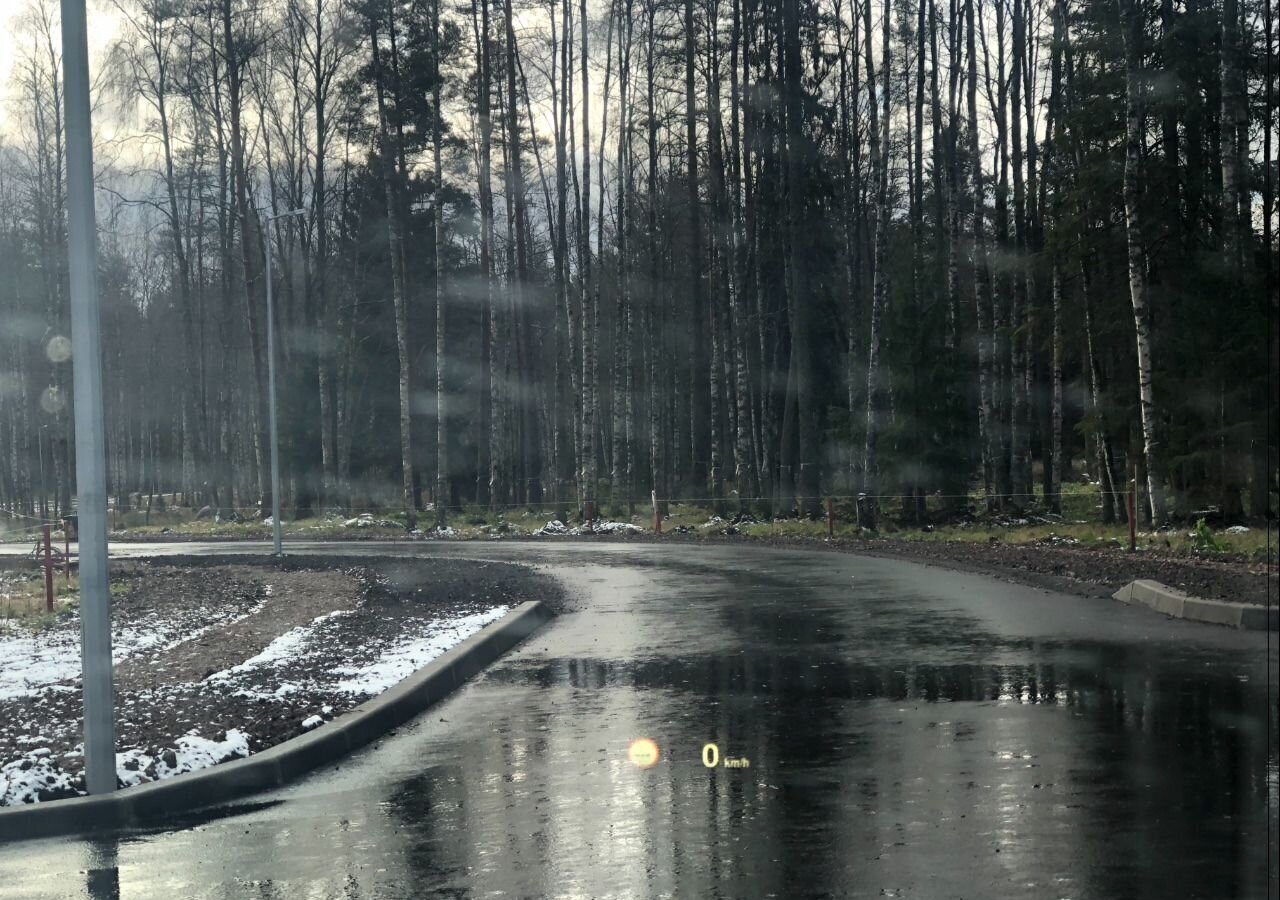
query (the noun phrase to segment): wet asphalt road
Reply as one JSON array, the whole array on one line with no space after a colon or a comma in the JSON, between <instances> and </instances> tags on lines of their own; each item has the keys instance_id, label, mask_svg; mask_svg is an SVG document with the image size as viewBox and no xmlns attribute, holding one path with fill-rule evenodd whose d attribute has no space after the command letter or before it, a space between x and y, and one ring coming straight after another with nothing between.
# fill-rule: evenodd
<instances>
[{"instance_id":1,"label":"wet asphalt road","mask_svg":"<svg viewBox=\"0 0 1280 900\"><path fill-rule=\"evenodd\" d=\"M46 840L0 846L0 898L227 898L625 897L1194 898L1267 897L1268 859L1275 877L1278 777L1275 724L1267 725L1267 637L1176 621L1107 600L1087 600L907 563L841 554L731 546L416 544L410 552L533 562L565 583L579 609L558 618L451 698L379 744L289 787L151 829L88 840ZM627 747L638 736L657 741L663 759L645 771L628 762ZM243 552L244 545L181 545L172 551ZM362 545L341 551L365 554L408 549ZM717 744L720 767L703 765L707 743ZM727 758L750 760L747 768L724 768Z\"/></svg>"}]
</instances>

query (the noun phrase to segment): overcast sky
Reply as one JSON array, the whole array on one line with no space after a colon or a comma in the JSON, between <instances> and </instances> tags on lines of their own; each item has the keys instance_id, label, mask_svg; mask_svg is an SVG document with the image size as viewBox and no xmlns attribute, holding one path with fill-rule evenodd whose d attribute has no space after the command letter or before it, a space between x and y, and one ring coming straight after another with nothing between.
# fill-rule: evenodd
<instances>
[{"instance_id":1,"label":"overcast sky","mask_svg":"<svg viewBox=\"0 0 1280 900\"><path fill-rule=\"evenodd\" d=\"M29 0L0 0L0 85L4 85L0 97L0 133L5 132L12 113L11 107L14 101L13 88L11 77L13 65L21 49L17 44L20 39L18 35L20 17L29 4ZM88 28L91 72L96 72L97 64L116 32L118 25L118 13L110 0L87 0ZM56 7L59 0L44 0Z\"/></svg>"}]
</instances>

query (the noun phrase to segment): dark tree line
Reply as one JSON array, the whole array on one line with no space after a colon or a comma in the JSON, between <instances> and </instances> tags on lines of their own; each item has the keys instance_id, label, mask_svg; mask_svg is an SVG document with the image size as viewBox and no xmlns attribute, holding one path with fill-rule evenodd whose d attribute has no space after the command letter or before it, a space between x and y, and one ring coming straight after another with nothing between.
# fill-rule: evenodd
<instances>
[{"instance_id":1,"label":"dark tree line","mask_svg":"<svg viewBox=\"0 0 1280 900\"><path fill-rule=\"evenodd\" d=\"M117 38L98 68L99 198L112 490L121 508L153 492L179 493L190 506L267 509L265 276L271 253L278 327L286 506L300 518L326 508L403 507L411 520L430 503L440 525L461 505L536 505L589 517L659 498L814 514L823 495L866 493L868 507L913 520L962 508L974 487L992 511L1059 505L1063 481L1084 471L1101 484L1106 519L1124 515L1116 497L1136 475L1147 518L1163 520L1216 504L1226 520L1268 515L1276 489L1276 271L1276 18L1266 0L520 0L117 0ZM72 492L61 94L55 4L34 0L17 21L19 59L8 86L14 109L0 155L0 507L36 517L68 509Z\"/></svg>"}]
</instances>

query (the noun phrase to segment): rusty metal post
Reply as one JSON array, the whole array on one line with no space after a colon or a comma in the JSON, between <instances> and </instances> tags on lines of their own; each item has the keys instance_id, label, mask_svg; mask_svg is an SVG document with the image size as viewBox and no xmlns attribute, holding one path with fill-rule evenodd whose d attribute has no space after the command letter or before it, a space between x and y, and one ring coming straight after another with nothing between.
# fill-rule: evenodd
<instances>
[{"instance_id":1,"label":"rusty metal post","mask_svg":"<svg viewBox=\"0 0 1280 900\"><path fill-rule=\"evenodd\" d=\"M1133 553L1136 549L1136 483L1131 483L1129 491L1127 493L1127 512L1129 532L1129 551Z\"/></svg>"},{"instance_id":2,"label":"rusty metal post","mask_svg":"<svg viewBox=\"0 0 1280 900\"><path fill-rule=\"evenodd\" d=\"M54 612L53 566L51 554L51 525L46 524L42 526L45 579L46 607L48 612Z\"/></svg>"},{"instance_id":3,"label":"rusty metal post","mask_svg":"<svg viewBox=\"0 0 1280 900\"><path fill-rule=\"evenodd\" d=\"M828 497L826 500L826 506L828 530L828 537L834 537L834 506L832 498Z\"/></svg>"}]
</instances>

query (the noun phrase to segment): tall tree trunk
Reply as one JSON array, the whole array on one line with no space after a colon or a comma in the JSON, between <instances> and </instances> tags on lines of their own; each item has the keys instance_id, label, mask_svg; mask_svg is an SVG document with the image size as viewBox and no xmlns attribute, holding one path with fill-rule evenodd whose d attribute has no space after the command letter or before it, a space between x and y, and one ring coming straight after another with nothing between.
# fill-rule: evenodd
<instances>
[{"instance_id":1,"label":"tall tree trunk","mask_svg":"<svg viewBox=\"0 0 1280 900\"><path fill-rule=\"evenodd\" d=\"M981 452L984 493L988 509L994 506L995 443L992 404L992 331L989 303L989 264L984 225L985 202L982 181L982 170L977 119L977 97L975 0L966 0L967 109L972 200L973 204L974 292L976 314L979 381L979 437Z\"/></svg>"},{"instance_id":2,"label":"tall tree trunk","mask_svg":"<svg viewBox=\"0 0 1280 900\"><path fill-rule=\"evenodd\" d=\"M658 360L662 319L659 304L661 299L657 214L658 155L655 81L658 52L656 26L657 0L645 0L646 42L646 108L648 165L647 180L647 225L648 275L645 336L646 340L647 398L649 412L650 460L654 495L660 500L660 514L666 514L666 502L670 494L670 478L667 468L665 435L662 430L662 402L659 373L663 369Z\"/></svg>"},{"instance_id":3,"label":"tall tree trunk","mask_svg":"<svg viewBox=\"0 0 1280 900\"><path fill-rule=\"evenodd\" d=\"M889 151L891 78L890 3L885 0L882 16L882 44L880 133L875 139L879 143L875 208L876 224L873 277L873 288L868 356L867 406L863 491L868 495L868 503L864 507L874 524L879 506L878 497L881 491L879 474L878 445L882 418L886 404L884 380L880 359L884 337L883 320L887 304L889 275L886 266L889 223ZM868 66L868 85L873 85L873 73ZM868 30L867 41L870 56L870 34Z\"/></svg>"},{"instance_id":4,"label":"tall tree trunk","mask_svg":"<svg viewBox=\"0 0 1280 900\"><path fill-rule=\"evenodd\" d=\"M570 483L576 483L572 461L578 450L571 446L577 427L573 421L576 416L575 405L580 397L577 372L574 365L576 341L575 307L569 295L569 265L567 196L569 181L566 146L568 127L570 73L569 50L571 37L569 29L570 9L568 0L563 0L559 33L559 82L556 77L556 32L554 3L549 7L551 46L551 77L556 183L556 213L552 240L555 271L557 312L553 315L553 360L552 389L557 399L551 445L551 463L556 481L553 492L557 507L557 518L567 519L566 494ZM559 317L564 314L565 330L561 331ZM571 388L566 392L564 385L566 376Z\"/></svg>"},{"instance_id":5,"label":"tall tree trunk","mask_svg":"<svg viewBox=\"0 0 1280 900\"><path fill-rule=\"evenodd\" d=\"M1030 450L1030 399L1027 392L1028 374L1028 283L1030 262L1028 247L1027 199L1023 175L1022 131L1020 122L1024 64L1026 53L1026 17L1023 5L1031 0L1013 0L1012 19L1013 41L1010 65L1011 159L1014 198L1013 235L1014 262L1011 319L1011 386L1012 403L1010 431L1011 457L1011 486L1016 507L1030 502L1032 488Z\"/></svg>"},{"instance_id":6,"label":"tall tree trunk","mask_svg":"<svg viewBox=\"0 0 1280 900\"><path fill-rule=\"evenodd\" d=\"M1047 136L1041 176L1043 185L1053 180L1053 199L1048 221L1053 232L1050 254L1051 278L1051 381L1050 444L1045 460L1047 475L1045 494L1049 509L1055 513L1062 514L1062 486L1065 466L1063 424L1063 343L1062 320L1063 294L1062 226L1063 196L1068 186L1062 174L1064 167L1064 143L1062 66L1063 46L1066 36L1066 0L1055 0L1053 10L1053 30Z\"/></svg>"},{"instance_id":7,"label":"tall tree trunk","mask_svg":"<svg viewBox=\"0 0 1280 900\"><path fill-rule=\"evenodd\" d=\"M480 134L478 187L481 217L480 250L480 267L485 291L486 329L481 339L487 347L487 382L481 389L487 388L487 416L482 416L482 426L487 429L480 439L479 479L484 488L479 493L479 502L494 510L508 502L505 486L506 463L503 452L504 410L503 359L508 351L502 335L500 310L494 284L493 250L494 246L494 212L492 182L492 142L493 126L491 110L492 79L490 17L490 0L473 0L472 11L474 23L478 7L479 21L477 28L477 67L479 75L477 116Z\"/></svg>"},{"instance_id":8,"label":"tall tree trunk","mask_svg":"<svg viewBox=\"0 0 1280 900\"><path fill-rule=\"evenodd\" d=\"M255 384L256 437L255 453L259 487L259 512L264 513L272 508L271 483L266 457L269 445L265 354L259 322L258 293L263 249L255 215L251 215L244 155L244 139L242 125L243 50L232 22L232 0L224 0L221 6L223 39L227 69L226 78L231 136L231 152L236 206L240 229L240 241L245 290L248 329Z\"/></svg>"},{"instance_id":9,"label":"tall tree trunk","mask_svg":"<svg viewBox=\"0 0 1280 900\"><path fill-rule=\"evenodd\" d=\"M1222 17L1219 65L1221 88L1221 110L1219 134L1222 180L1221 216L1222 226L1222 249L1227 280L1228 301L1232 307L1246 306L1245 257L1252 254L1253 246L1246 175L1248 166L1249 116L1240 37L1240 9L1238 0L1224 0ZM1243 444L1250 437L1246 432L1240 439L1223 435L1221 443L1221 480L1219 505L1226 520L1237 520L1242 517L1241 489L1244 481ZM1241 389L1234 389L1223 397L1224 404L1232 408L1230 419L1234 422L1244 414L1239 407Z\"/></svg>"},{"instance_id":10,"label":"tall tree trunk","mask_svg":"<svg viewBox=\"0 0 1280 900\"><path fill-rule=\"evenodd\" d=\"M791 367L794 382L795 422L798 441L795 480L802 515L816 515L818 504L820 449L812 380L813 359L812 304L809 287L809 269L812 263L807 217L809 194L808 167L813 164L813 147L805 128L799 0L783 0L784 85L786 106L788 227L791 249L789 297L792 326Z\"/></svg>"},{"instance_id":11,"label":"tall tree trunk","mask_svg":"<svg viewBox=\"0 0 1280 900\"><path fill-rule=\"evenodd\" d=\"M710 373L710 394L709 489L716 514L724 515L724 452L728 445L726 437L734 427L737 410L725 402L732 392L731 370L725 363L732 357L726 346L731 339L728 332L726 311L730 305L734 287L731 281L732 233L724 154L724 133L721 106L720 84L722 79L718 26L719 3L714 1L709 9L707 100L708 114L708 165L711 191L712 215L711 251L713 283L708 295L711 352Z\"/></svg>"},{"instance_id":12,"label":"tall tree trunk","mask_svg":"<svg viewBox=\"0 0 1280 900\"><path fill-rule=\"evenodd\" d=\"M401 205L396 184L397 175L395 163L397 154L392 144L386 107L384 81L385 73L380 54L377 28L375 23L371 29L370 39L378 116L380 161L387 214L388 245L391 263L393 307L395 322L398 369L400 446L402 484L402 498L408 531L415 526L416 498L414 487L412 441L412 393L405 274L403 266L403 240L400 216Z\"/></svg>"},{"instance_id":13,"label":"tall tree trunk","mask_svg":"<svg viewBox=\"0 0 1280 900\"><path fill-rule=\"evenodd\" d=\"M312 198L312 216L316 233L313 269L317 329L322 331L334 328L335 320L328 276L329 232L327 204L327 163L329 132L328 101L336 64L327 65L322 53L325 45L323 4L316 4L313 30L315 45L311 75L314 110L315 156ZM322 500L331 507L338 502L336 415L334 409L334 361L329 353L320 352L316 356L321 428ZM337 38L330 35L329 42L334 42Z\"/></svg>"},{"instance_id":14,"label":"tall tree trunk","mask_svg":"<svg viewBox=\"0 0 1280 900\"><path fill-rule=\"evenodd\" d=\"M1264 43L1264 94L1262 170L1263 174L1261 191L1264 303L1270 304L1262 310L1268 323L1266 377L1261 380L1262 397L1257 401L1253 432L1254 441L1250 511L1256 518L1268 517L1272 512L1270 494L1278 479L1276 449L1277 395L1280 391L1275 374L1280 362L1280 286L1277 282L1275 234L1274 230L1275 198L1273 143L1275 136L1276 94L1275 3L1263 3Z\"/></svg>"},{"instance_id":15,"label":"tall tree trunk","mask_svg":"<svg viewBox=\"0 0 1280 900\"><path fill-rule=\"evenodd\" d=\"M1141 206L1141 153L1144 127L1141 100L1141 64L1142 12L1136 0L1117 0L1121 15L1125 43L1126 73L1125 107L1126 137L1123 179L1123 198L1128 255L1129 288L1134 319L1138 369L1138 383L1149 513L1154 525L1165 523L1166 512L1163 484L1163 462L1152 379L1152 359L1148 302L1148 289Z\"/></svg>"},{"instance_id":16,"label":"tall tree trunk","mask_svg":"<svg viewBox=\"0 0 1280 900\"><path fill-rule=\"evenodd\" d=\"M635 471L633 321L633 301L629 279L629 246L630 212L628 202L632 194L631 145L632 141L631 74L630 70L633 29L633 0L623 0L623 26L619 30L619 129L616 160L616 204L617 312L620 322L615 328L615 341L613 441L613 463L611 475L611 491L614 508L624 508L629 515L634 507L633 487ZM602 177L602 197L605 190Z\"/></svg>"},{"instance_id":17,"label":"tall tree trunk","mask_svg":"<svg viewBox=\"0 0 1280 900\"><path fill-rule=\"evenodd\" d=\"M996 159L992 241L996 249L997 264L990 267L991 336L993 349L991 370L992 422L994 434L993 473L997 505L1002 508L1011 502L1011 429L1012 395L1010 305L1010 277L1003 262L1010 256L1008 198L1009 188L1008 79L1006 75L1005 44L1005 0L996 0L994 34L997 46L997 74L993 93L987 30L980 18L978 36L982 40L985 88L988 104L992 108L996 135Z\"/></svg>"},{"instance_id":18,"label":"tall tree trunk","mask_svg":"<svg viewBox=\"0 0 1280 900\"><path fill-rule=\"evenodd\" d=\"M748 512L750 499L759 493L759 469L752 442L752 382L747 349L747 319L745 306L746 280L746 252L742 204L739 200L739 192L750 187L744 184L745 169L751 164L743 160L746 143L740 139L741 107L739 64L743 41L742 0L732 0L730 67L731 202L732 216L733 287L730 293L729 325L732 333L733 347L735 422L734 441L734 481L739 497L738 510L740 514Z\"/></svg>"},{"instance_id":19,"label":"tall tree trunk","mask_svg":"<svg viewBox=\"0 0 1280 900\"><path fill-rule=\"evenodd\" d=\"M524 181L516 81L519 62L513 20L512 0L506 0L503 6L506 43L507 81L507 202L512 211L515 270L510 284L513 314L512 331L518 355L518 369L516 397L522 482L519 489L523 499L531 505L542 501L542 457L537 405L538 394L534 380L538 375L532 359L534 346L524 294L524 285L528 278L528 247Z\"/></svg>"},{"instance_id":20,"label":"tall tree trunk","mask_svg":"<svg viewBox=\"0 0 1280 900\"><path fill-rule=\"evenodd\" d=\"M581 394L582 398L581 447L579 455L581 511L584 522L596 519L595 500L596 466L595 419L595 343L596 321L591 285L590 206L591 189L590 142L590 99L587 0L581 0L580 6L583 145L582 201L579 222L582 352Z\"/></svg>"},{"instance_id":21,"label":"tall tree trunk","mask_svg":"<svg viewBox=\"0 0 1280 900\"><path fill-rule=\"evenodd\" d=\"M1092 291L1089 259L1082 256L1080 268L1087 362L1090 406L1095 418L1099 419L1095 446L1099 485L1102 502L1102 518L1104 525L1116 521L1118 507L1122 507L1119 494L1120 487L1115 480L1115 461L1109 431L1100 419L1102 396L1105 389L1096 344L1092 312Z\"/></svg>"},{"instance_id":22,"label":"tall tree trunk","mask_svg":"<svg viewBox=\"0 0 1280 900\"><path fill-rule=\"evenodd\" d=\"M447 363L446 304L444 264L445 240L443 209L442 132L441 80L439 63L440 47L440 0L433 0L431 10L432 98L433 108L432 141L434 242L434 269L436 312L436 390L437 403L436 456L436 520L438 529L447 527L447 509L452 500L448 447L449 432L446 379Z\"/></svg>"}]
</instances>

